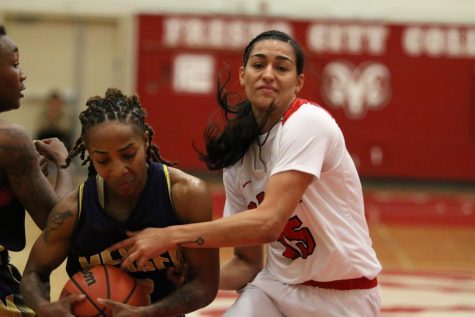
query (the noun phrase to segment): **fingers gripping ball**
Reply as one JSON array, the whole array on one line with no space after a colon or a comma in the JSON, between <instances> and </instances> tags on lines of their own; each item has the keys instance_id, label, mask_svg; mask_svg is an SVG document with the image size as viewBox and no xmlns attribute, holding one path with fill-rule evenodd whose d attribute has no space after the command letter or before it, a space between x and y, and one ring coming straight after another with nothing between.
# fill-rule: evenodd
<instances>
[{"instance_id":1,"label":"fingers gripping ball","mask_svg":"<svg viewBox=\"0 0 475 317\"><path fill-rule=\"evenodd\" d=\"M87 297L82 301L73 304L71 311L75 316L82 317L108 317L112 316L111 312L103 305L98 303L97 298L109 299L133 306L143 306L148 304L147 297L141 285L128 273L118 268L107 265L98 265L76 273L66 283L60 295L60 299L72 294L83 294Z\"/></svg>"}]
</instances>

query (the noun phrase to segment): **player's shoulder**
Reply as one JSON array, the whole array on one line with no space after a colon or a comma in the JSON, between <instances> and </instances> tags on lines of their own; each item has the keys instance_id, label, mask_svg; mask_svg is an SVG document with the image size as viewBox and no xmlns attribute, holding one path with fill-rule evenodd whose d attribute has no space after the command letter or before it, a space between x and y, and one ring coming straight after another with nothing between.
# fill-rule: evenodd
<instances>
[{"instance_id":1,"label":"player's shoulder","mask_svg":"<svg viewBox=\"0 0 475 317\"><path fill-rule=\"evenodd\" d=\"M333 129L337 127L336 121L333 117L327 110L315 103L308 102L301 105L298 110L293 113L284 123L284 129L308 131L307 130L312 130L316 127Z\"/></svg>"},{"instance_id":2,"label":"player's shoulder","mask_svg":"<svg viewBox=\"0 0 475 317\"><path fill-rule=\"evenodd\" d=\"M179 169L171 167L168 167L170 177L171 189L173 194L186 195L199 194L207 191L207 187L205 182L201 179L195 176L185 172Z\"/></svg>"},{"instance_id":3,"label":"player's shoulder","mask_svg":"<svg viewBox=\"0 0 475 317\"><path fill-rule=\"evenodd\" d=\"M300 116L298 117L313 119L318 118L322 120L333 120L333 116L324 108L320 105L316 103L312 102L306 102L296 111L295 115Z\"/></svg>"},{"instance_id":4,"label":"player's shoulder","mask_svg":"<svg viewBox=\"0 0 475 317\"><path fill-rule=\"evenodd\" d=\"M2 121L0 124L0 166L16 166L19 164L27 164L28 162L32 162L36 159L34 146L31 138L24 127L18 124Z\"/></svg>"},{"instance_id":5,"label":"player's shoulder","mask_svg":"<svg viewBox=\"0 0 475 317\"><path fill-rule=\"evenodd\" d=\"M31 139L24 127L18 124L14 123L8 121L0 120L0 144L7 143L17 143L20 141L27 141L31 142Z\"/></svg>"},{"instance_id":6,"label":"player's shoulder","mask_svg":"<svg viewBox=\"0 0 475 317\"><path fill-rule=\"evenodd\" d=\"M206 182L197 177L175 168L170 167L171 193L174 206L181 223L191 223L211 220L212 211L211 204L211 196Z\"/></svg>"}]
</instances>

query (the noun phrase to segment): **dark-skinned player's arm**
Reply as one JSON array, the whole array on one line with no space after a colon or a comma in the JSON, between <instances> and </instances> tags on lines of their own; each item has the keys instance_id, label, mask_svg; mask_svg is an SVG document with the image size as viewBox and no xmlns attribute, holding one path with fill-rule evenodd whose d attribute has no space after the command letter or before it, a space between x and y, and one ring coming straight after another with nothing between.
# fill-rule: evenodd
<instances>
[{"instance_id":1,"label":"dark-skinned player's arm","mask_svg":"<svg viewBox=\"0 0 475 317\"><path fill-rule=\"evenodd\" d=\"M139 311L131 307L127 308L122 305L112 303L114 311L114 317L143 316L176 316L188 313L204 307L213 301L217 293L219 281L219 250L206 248L198 249L184 248L183 250L187 273L183 284L175 291L149 306L142 307ZM182 223L194 223L212 220L212 207L210 194L205 183L197 178L173 168L169 168L170 172L172 193L173 202L179 218Z\"/></svg>"},{"instance_id":2,"label":"dark-skinned player's arm","mask_svg":"<svg viewBox=\"0 0 475 317\"><path fill-rule=\"evenodd\" d=\"M32 140L28 135L23 127L10 123L5 123L0 126L0 168L15 196L29 213L40 229L44 229L46 224L48 214L58 201L58 197L41 169L39 162L39 157ZM63 186L59 192L63 194L68 191L72 191L72 177L69 170L61 171L61 178L60 185ZM57 151L55 156L56 164L63 164L68 152L64 148L65 152Z\"/></svg>"},{"instance_id":3,"label":"dark-skinned player's arm","mask_svg":"<svg viewBox=\"0 0 475 317\"><path fill-rule=\"evenodd\" d=\"M62 316L74 317L70 312L71 304L84 298L84 295L72 295L58 301L50 302L50 278L51 272L59 266L67 257L70 246L71 237L76 224L78 213L78 192L74 191L64 198L54 207L49 216L46 227L34 243L24 270L21 285L21 291L26 303L37 313L39 317Z\"/></svg>"},{"instance_id":4,"label":"dark-skinned player's arm","mask_svg":"<svg viewBox=\"0 0 475 317\"><path fill-rule=\"evenodd\" d=\"M138 232L131 232L129 238L112 246L112 250L124 247L129 247L129 255L123 263L122 268L132 267L133 261L137 260L137 264L141 266L149 259L176 245L193 248L216 248L230 246L249 246L263 244L275 241L279 237L287 222L314 176L300 171L291 170L272 175L265 189L265 196L262 202L257 208L241 212L231 216L207 222L161 228L148 228Z\"/></svg>"}]
</instances>

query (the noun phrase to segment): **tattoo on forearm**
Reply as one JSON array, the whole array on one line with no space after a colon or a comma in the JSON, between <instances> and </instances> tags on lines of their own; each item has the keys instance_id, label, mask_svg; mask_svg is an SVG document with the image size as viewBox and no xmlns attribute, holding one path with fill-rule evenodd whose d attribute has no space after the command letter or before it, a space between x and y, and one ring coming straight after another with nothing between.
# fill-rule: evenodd
<instances>
[{"instance_id":1,"label":"tattoo on forearm","mask_svg":"<svg viewBox=\"0 0 475 317\"><path fill-rule=\"evenodd\" d=\"M44 231L44 240L47 241L49 235L52 231L57 229L63 224L66 219L72 217L73 215L71 211L67 210L63 212L51 212L48 218L47 226L46 227Z\"/></svg>"},{"instance_id":2,"label":"tattoo on forearm","mask_svg":"<svg viewBox=\"0 0 475 317\"><path fill-rule=\"evenodd\" d=\"M205 241L201 236L198 236L196 239L196 240L187 241L179 243L178 245L181 246L185 244L196 243L198 245L203 245Z\"/></svg>"}]
</instances>

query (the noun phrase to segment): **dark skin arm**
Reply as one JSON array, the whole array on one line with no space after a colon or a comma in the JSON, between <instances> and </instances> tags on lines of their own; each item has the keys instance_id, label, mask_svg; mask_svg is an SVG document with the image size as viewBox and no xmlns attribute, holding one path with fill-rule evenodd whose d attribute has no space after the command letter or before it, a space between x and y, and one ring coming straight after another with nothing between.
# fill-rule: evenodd
<instances>
[{"instance_id":1,"label":"dark skin arm","mask_svg":"<svg viewBox=\"0 0 475 317\"><path fill-rule=\"evenodd\" d=\"M183 248L184 257L187 267L187 275L183 285L171 294L149 306L137 308L109 301L104 301L112 307L114 317L130 317L175 316L191 312L210 304L217 294L219 279L219 255L217 249L197 249ZM179 218L182 223L192 223L212 220L212 211L210 195L204 182L177 169L169 167L172 187L172 198Z\"/></svg>"},{"instance_id":2,"label":"dark skin arm","mask_svg":"<svg viewBox=\"0 0 475 317\"><path fill-rule=\"evenodd\" d=\"M51 186L48 180L41 170L38 153L33 142L24 129L20 126L6 122L0 122L0 176L8 183L16 197L22 205L30 214L32 218L41 229L45 228L48 215L50 211L58 201L58 196ZM43 153L57 165L64 164L64 161L67 156L67 151L63 144L55 140L50 140L48 144L45 144ZM58 175L57 190L59 195L65 195L65 193L72 190L72 176L70 170L62 170Z\"/></svg>"},{"instance_id":3,"label":"dark skin arm","mask_svg":"<svg viewBox=\"0 0 475 317\"><path fill-rule=\"evenodd\" d=\"M37 239L33 246L26 265L23 276L21 286L21 291L26 303L36 312L38 317L51 317L55 316L74 317L70 311L71 306L74 302L79 301L84 299L84 295L74 294L54 302L50 302L50 276L53 270L57 268L66 258L70 247L70 241L77 217L77 192L75 191L61 200L51 212L45 229Z\"/></svg>"}]
</instances>

